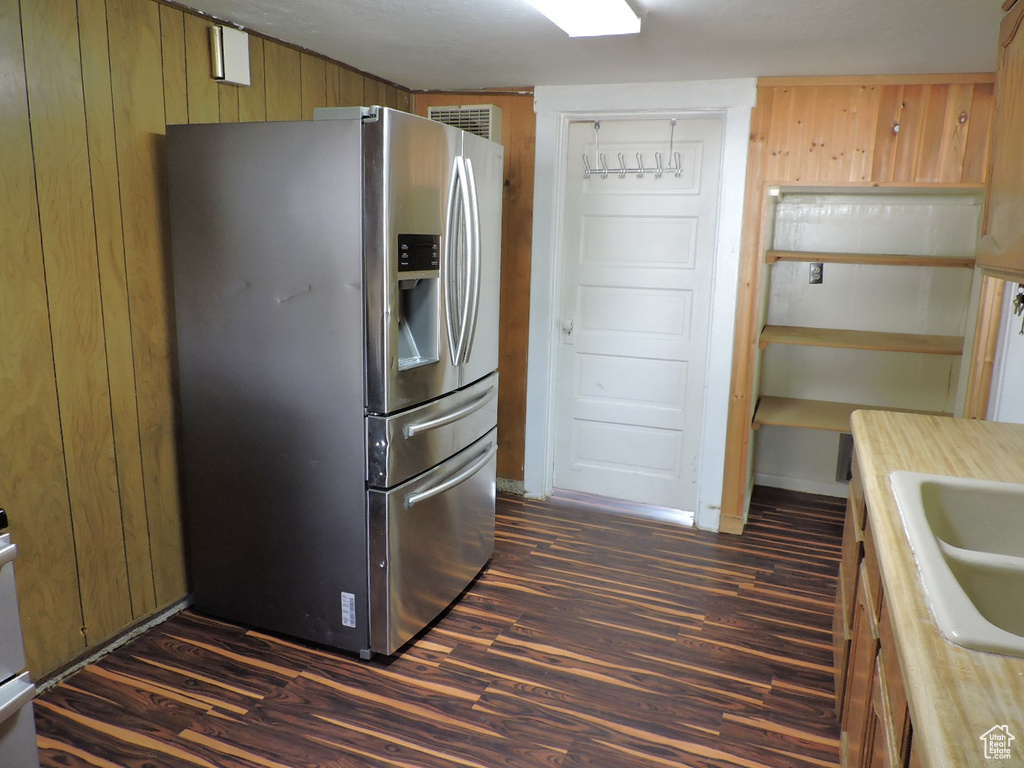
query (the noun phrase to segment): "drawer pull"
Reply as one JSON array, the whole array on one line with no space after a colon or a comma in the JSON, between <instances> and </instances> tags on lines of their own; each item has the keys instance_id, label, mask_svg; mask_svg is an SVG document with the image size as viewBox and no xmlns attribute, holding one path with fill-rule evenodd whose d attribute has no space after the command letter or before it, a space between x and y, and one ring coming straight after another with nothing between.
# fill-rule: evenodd
<instances>
[{"instance_id":1,"label":"drawer pull","mask_svg":"<svg viewBox=\"0 0 1024 768\"><path fill-rule=\"evenodd\" d=\"M410 438L421 432L432 430L455 422L483 408L494 397L494 387L492 384L480 397L461 408L439 417L428 421L418 422L406 425L404 429L405 438Z\"/></svg>"},{"instance_id":2,"label":"drawer pull","mask_svg":"<svg viewBox=\"0 0 1024 768\"><path fill-rule=\"evenodd\" d=\"M409 509L416 504L443 493L466 481L484 467L498 449L496 443L490 443L481 456L472 464L464 470L436 485L410 495L406 498L404 506Z\"/></svg>"}]
</instances>

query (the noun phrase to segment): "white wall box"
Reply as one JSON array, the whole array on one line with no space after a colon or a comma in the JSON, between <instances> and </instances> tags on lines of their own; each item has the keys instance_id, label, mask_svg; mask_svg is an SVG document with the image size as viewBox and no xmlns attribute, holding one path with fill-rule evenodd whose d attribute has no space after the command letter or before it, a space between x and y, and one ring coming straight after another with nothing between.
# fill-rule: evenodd
<instances>
[{"instance_id":1,"label":"white wall box","mask_svg":"<svg viewBox=\"0 0 1024 768\"><path fill-rule=\"evenodd\" d=\"M210 29L211 62L213 79L227 83L248 87L251 83L248 34L241 30L214 24Z\"/></svg>"},{"instance_id":2,"label":"white wall box","mask_svg":"<svg viewBox=\"0 0 1024 768\"><path fill-rule=\"evenodd\" d=\"M755 372L757 405L753 420L754 479L758 484L845 497L845 485L835 480L839 433L850 432L849 417L854 409L872 408L958 414L963 411L969 355L976 321L980 280L974 279L974 251L983 204L982 194L933 188L901 189L856 188L852 189L783 188L770 190L766 205L765 260L769 267L761 303L760 349ZM810 284L810 264L823 264L821 284Z\"/></svg>"}]
</instances>

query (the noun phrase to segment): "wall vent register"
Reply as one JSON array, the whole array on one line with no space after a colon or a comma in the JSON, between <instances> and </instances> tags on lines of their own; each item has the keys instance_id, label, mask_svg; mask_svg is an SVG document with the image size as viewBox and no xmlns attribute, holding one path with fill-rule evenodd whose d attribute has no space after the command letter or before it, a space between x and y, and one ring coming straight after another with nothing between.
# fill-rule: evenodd
<instances>
[{"instance_id":1,"label":"wall vent register","mask_svg":"<svg viewBox=\"0 0 1024 768\"><path fill-rule=\"evenodd\" d=\"M459 105L457 106L433 106L428 108L428 118L445 124L459 128L469 133L500 143L502 131L502 109L495 105Z\"/></svg>"}]
</instances>

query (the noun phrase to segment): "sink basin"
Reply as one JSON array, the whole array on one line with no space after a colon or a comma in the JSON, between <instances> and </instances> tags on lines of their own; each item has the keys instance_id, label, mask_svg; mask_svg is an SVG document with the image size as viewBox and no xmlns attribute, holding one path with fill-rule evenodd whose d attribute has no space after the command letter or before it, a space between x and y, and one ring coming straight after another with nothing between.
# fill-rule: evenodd
<instances>
[{"instance_id":1,"label":"sink basin","mask_svg":"<svg viewBox=\"0 0 1024 768\"><path fill-rule=\"evenodd\" d=\"M1024 546L1024 485L897 471L889 477L922 580L927 601L941 631L951 641L967 648L1024 657Z\"/></svg>"},{"instance_id":2,"label":"sink basin","mask_svg":"<svg viewBox=\"0 0 1024 768\"><path fill-rule=\"evenodd\" d=\"M1018 485L940 476L917 475L914 485L919 488L925 516L932 532L941 540L956 548L1024 558L1024 485Z\"/></svg>"}]
</instances>

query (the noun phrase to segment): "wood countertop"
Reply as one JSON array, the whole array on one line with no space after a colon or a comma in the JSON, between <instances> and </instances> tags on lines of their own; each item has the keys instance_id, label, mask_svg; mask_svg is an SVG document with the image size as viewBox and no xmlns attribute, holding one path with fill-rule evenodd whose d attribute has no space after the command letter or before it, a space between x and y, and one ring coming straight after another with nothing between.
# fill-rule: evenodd
<instances>
[{"instance_id":1,"label":"wood countertop","mask_svg":"<svg viewBox=\"0 0 1024 768\"><path fill-rule=\"evenodd\" d=\"M987 765L1024 766L1024 659L966 649L947 641L932 618L889 480L889 473L899 470L1024 483L1024 426L935 416L875 411L857 411L852 416L853 434L882 575L883 588L891 619L913 723L915 744L925 768L956 768ZM1006 725L1015 739L1010 760L986 760L980 736L997 725ZM1024 594L1007 594L1006 599L1024 603Z\"/></svg>"}]
</instances>

